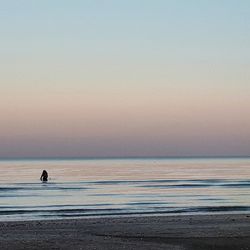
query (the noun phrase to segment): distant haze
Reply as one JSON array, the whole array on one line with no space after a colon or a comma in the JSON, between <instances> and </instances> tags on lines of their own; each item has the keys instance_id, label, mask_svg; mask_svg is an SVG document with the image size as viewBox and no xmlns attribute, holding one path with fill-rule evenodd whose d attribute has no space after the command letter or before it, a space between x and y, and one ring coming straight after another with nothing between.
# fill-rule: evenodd
<instances>
[{"instance_id":1,"label":"distant haze","mask_svg":"<svg viewBox=\"0 0 250 250\"><path fill-rule=\"evenodd\" d=\"M14 0L2 2L0 12L0 157L73 157L144 156L225 156L250 155L250 16L250 2L245 0L177 1L168 0L146 1L133 0L49 1Z\"/></svg>"}]
</instances>

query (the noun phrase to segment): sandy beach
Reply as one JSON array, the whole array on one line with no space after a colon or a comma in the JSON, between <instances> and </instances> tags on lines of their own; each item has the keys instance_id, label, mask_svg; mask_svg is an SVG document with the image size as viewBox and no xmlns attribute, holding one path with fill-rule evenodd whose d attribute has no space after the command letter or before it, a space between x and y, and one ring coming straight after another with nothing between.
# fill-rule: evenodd
<instances>
[{"instance_id":1,"label":"sandy beach","mask_svg":"<svg viewBox=\"0 0 250 250\"><path fill-rule=\"evenodd\" d=\"M0 222L0 248L3 249L99 249L141 249L145 250L150 249L223 249L227 250L250 249L250 215L246 214L240 215L216 215L164 216L113 218L77 219L36 221L4 222Z\"/></svg>"}]
</instances>

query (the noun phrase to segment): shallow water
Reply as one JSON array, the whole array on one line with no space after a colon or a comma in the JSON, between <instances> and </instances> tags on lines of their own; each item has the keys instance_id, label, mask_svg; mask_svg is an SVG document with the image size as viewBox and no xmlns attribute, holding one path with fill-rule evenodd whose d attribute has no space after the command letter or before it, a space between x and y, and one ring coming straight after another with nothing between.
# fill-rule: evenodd
<instances>
[{"instance_id":1,"label":"shallow water","mask_svg":"<svg viewBox=\"0 0 250 250\"><path fill-rule=\"evenodd\" d=\"M0 221L15 220L56 219L92 216L139 215L169 214L212 213L240 213L250 211L250 158L198 159L106 159L30 160L0 161ZM42 183L39 179L43 168L49 172L49 183Z\"/></svg>"}]
</instances>

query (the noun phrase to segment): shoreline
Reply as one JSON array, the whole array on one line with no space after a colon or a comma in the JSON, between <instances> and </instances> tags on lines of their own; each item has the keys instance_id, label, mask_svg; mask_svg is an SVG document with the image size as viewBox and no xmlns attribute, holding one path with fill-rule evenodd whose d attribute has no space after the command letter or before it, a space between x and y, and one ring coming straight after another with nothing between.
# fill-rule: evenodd
<instances>
[{"instance_id":1,"label":"shoreline","mask_svg":"<svg viewBox=\"0 0 250 250\"><path fill-rule=\"evenodd\" d=\"M147 216L113 217L71 219L24 221L10 221L0 222L0 249L98 249L102 250L115 249L142 249L146 250L153 249L201 249L205 250L212 249L234 250L241 249L250 249L250 213L242 214L224 214L202 215Z\"/></svg>"}]
</instances>

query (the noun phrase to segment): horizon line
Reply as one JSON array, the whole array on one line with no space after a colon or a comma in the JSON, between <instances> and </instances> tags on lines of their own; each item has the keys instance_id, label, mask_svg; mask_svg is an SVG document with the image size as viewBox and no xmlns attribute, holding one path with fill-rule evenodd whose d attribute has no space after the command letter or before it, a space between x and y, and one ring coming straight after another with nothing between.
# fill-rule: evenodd
<instances>
[{"instance_id":1,"label":"horizon line","mask_svg":"<svg viewBox=\"0 0 250 250\"><path fill-rule=\"evenodd\" d=\"M216 159L237 158L250 158L250 155L225 155L205 156L199 156L193 155L195 156L95 156L78 156L80 157L72 156L68 156L64 157L60 156L46 157L36 157L38 156L30 157L0 157L0 161L15 160L91 160L120 159Z\"/></svg>"}]
</instances>

